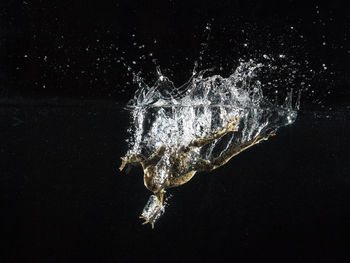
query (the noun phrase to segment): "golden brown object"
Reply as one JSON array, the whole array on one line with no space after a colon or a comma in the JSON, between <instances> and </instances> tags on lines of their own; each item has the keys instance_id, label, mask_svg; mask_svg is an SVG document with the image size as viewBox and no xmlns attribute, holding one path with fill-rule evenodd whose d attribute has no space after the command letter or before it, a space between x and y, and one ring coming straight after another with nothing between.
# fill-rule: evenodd
<instances>
[{"instance_id":1,"label":"golden brown object","mask_svg":"<svg viewBox=\"0 0 350 263\"><path fill-rule=\"evenodd\" d=\"M253 139L240 145L234 145L229 148L218 157L211 160L198 159L193 165L191 155L194 149L204 146L222 137L229 132L236 132L240 118L238 117L230 122L226 127L216 132L205 138L201 138L193 141L187 146L179 149L170 149L162 146L148 158L141 155L133 155L122 158L122 163L120 168L121 172L127 164L140 163L144 172L144 183L147 188L148 189L153 192L157 199L156 209L151 215L147 217L143 215L139 217L146 220L143 224L150 223L153 229L156 220L162 211L164 200L164 190L168 188L179 186L191 180L197 171L211 171L227 163L231 158L252 146L275 134L270 134L266 136L257 136ZM170 172L166 176L165 180L159 180L158 167L160 165L167 165L166 169L161 169ZM166 155L169 156L168 162L161 162L162 157Z\"/></svg>"}]
</instances>

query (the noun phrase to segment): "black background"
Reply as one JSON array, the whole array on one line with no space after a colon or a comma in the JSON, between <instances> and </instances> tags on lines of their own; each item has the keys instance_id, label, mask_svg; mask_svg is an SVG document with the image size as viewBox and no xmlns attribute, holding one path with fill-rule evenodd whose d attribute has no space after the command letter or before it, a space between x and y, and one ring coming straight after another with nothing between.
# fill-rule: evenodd
<instances>
[{"instance_id":1,"label":"black background","mask_svg":"<svg viewBox=\"0 0 350 263\"><path fill-rule=\"evenodd\" d=\"M156 76L155 66L160 65L164 72L168 76L178 85L184 83L192 73L194 61L200 61L200 69L215 67L218 73L226 76L234 70L238 63L238 59L260 59L263 54L273 55L285 54L289 60L293 59L299 63L299 73L304 80L310 76L308 69L314 70L313 79L310 83L317 97L332 104L344 102L339 98L348 95L349 73L347 63L349 59L349 4L345 1L330 1L323 3L307 1L116 1L10 1L2 4L1 18L2 50L3 57L1 75L3 96L91 98L107 98L129 100L136 88L131 84L132 76L118 61L122 56L135 73L140 71L150 85ZM210 44L203 61L199 60L202 44ZM211 23L211 33L205 32L205 26ZM322 64L327 65L327 70L323 70ZM143 54L146 58L140 59ZM135 66L132 61L138 62ZM300 86L300 80L296 84Z\"/></svg>"},{"instance_id":2,"label":"black background","mask_svg":"<svg viewBox=\"0 0 350 263\"><path fill-rule=\"evenodd\" d=\"M1 230L0 262L225 262L230 261L323 262L349 260L350 189L349 178L349 66L349 3L340 1L317 3L309 1L57 1L28 1L1 2L1 67L0 152ZM302 109L296 123L280 130L276 137L243 153L223 167L211 173L200 174L187 184L171 191L172 197L166 212L153 230L140 224L138 217L150 194L142 183L142 171L138 168L128 175L119 174L119 157L125 154L127 146L124 140L127 136L128 114L123 108L136 89L132 82L132 74L121 64L126 63L135 72L140 71L149 84L156 79L156 65L178 85L188 80L196 60L202 68L215 67L216 72L228 76L238 64L238 59L261 58L263 54L275 55L282 54L299 62L300 73L294 85L298 85L303 74L312 88L302 96ZM200 61L202 43L209 43L209 48ZM205 28L209 22L212 29L207 41ZM311 67L315 73L311 77L306 73Z\"/></svg>"}]
</instances>

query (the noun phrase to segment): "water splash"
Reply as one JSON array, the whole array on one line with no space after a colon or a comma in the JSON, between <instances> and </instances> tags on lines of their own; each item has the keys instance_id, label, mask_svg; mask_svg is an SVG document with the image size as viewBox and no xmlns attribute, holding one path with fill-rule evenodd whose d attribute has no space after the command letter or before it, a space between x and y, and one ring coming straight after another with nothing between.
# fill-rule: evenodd
<instances>
[{"instance_id":1,"label":"water splash","mask_svg":"<svg viewBox=\"0 0 350 263\"><path fill-rule=\"evenodd\" d=\"M241 62L233 74L226 78L219 75L209 75L210 71L203 71L194 74L188 82L177 88L157 67L158 79L153 86L148 86L137 73L134 78L139 87L134 97L126 106L131 110L132 120L132 137L129 144L130 148L123 160L121 170L128 164L140 163L144 171L144 184L153 193L143 211L141 217L153 225L165 211L163 196L165 189L178 186L187 182L199 171L213 170L225 164L234 156L246 149L274 135L279 127L291 124L296 120L300 97L293 106L293 90L286 94L284 104L273 103L264 96L259 74L263 72L264 64L251 61Z\"/></svg>"}]
</instances>

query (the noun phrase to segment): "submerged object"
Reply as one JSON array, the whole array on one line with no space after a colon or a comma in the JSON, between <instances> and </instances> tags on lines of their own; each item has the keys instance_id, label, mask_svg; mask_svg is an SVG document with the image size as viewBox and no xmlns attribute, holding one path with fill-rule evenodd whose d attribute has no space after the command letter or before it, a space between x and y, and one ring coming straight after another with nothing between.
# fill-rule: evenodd
<instances>
[{"instance_id":1,"label":"submerged object","mask_svg":"<svg viewBox=\"0 0 350 263\"><path fill-rule=\"evenodd\" d=\"M287 94L285 101L282 105L276 105L263 96L261 84L258 78L259 68L264 65L250 61L241 63L234 73L227 78L216 75L203 78L205 71L195 75L184 85L179 88L175 88L172 82L158 71L160 79L151 87L147 86L137 75L135 81L140 85L134 97L128 104L132 118L130 148L122 160L121 171L127 165L141 164L144 174L144 185L153 193L149 199L141 215L145 222L151 224L153 229L155 223L165 211L165 205L164 194L166 189L182 185L190 180L197 172L214 170L228 162L231 158L250 147L275 135L277 128L294 123L299 105L299 99L293 107L292 102L292 91Z\"/></svg>"}]
</instances>

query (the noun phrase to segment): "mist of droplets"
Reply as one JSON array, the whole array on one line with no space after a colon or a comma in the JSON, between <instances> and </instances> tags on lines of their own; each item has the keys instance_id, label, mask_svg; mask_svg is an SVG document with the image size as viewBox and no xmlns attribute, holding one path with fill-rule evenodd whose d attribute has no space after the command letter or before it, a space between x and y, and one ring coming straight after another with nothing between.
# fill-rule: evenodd
<instances>
[{"instance_id":1,"label":"mist of droplets","mask_svg":"<svg viewBox=\"0 0 350 263\"><path fill-rule=\"evenodd\" d=\"M201 72L195 75L183 86L176 88L172 82L158 70L159 80L152 86L146 85L139 76L135 76L135 81L139 84L139 88L127 106L131 109L132 121L132 136L130 140L130 149L128 154L142 154L148 157L160 147L164 146L175 151L180 148L199 138L204 138L223 128L234 119L240 118L239 125L239 131L232 134L228 141L237 144L251 140L258 135L266 134L275 132L279 127L293 123L297 115L298 100L293 104L293 92L287 93L283 104L278 105L265 98L259 79L259 73L264 65L250 60L239 65L232 75L226 78L219 75L210 75L210 72ZM213 158L211 154L206 154L206 158ZM206 73L210 76L205 77Z\"/></svg>"}]
</instances>

